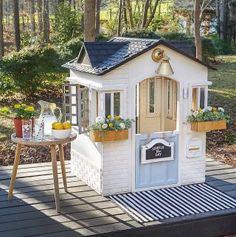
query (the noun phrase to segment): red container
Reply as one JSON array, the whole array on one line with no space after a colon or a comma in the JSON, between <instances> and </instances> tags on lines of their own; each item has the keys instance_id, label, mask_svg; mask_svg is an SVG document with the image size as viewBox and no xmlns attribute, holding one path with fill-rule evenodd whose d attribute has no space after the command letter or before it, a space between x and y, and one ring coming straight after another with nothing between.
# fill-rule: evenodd
<instances>
[{"instance_id":1,"label":"red container","mask_svg":"<svg viewBox=\"0 0 236 237\"><path fill-rule=\"evenodd\" d=\"M22 133L22 119L19 119L15 118L14 121L15 129L16 137L22 138L23 134ZM32 120L32 132L33 134L34 126L34 117Z\"/></svg>"},{"instance_id":2,"label":"red container","mask_svg":"<svg viewBox=\"0 0 236 237\"><path fill-rule=\"evenodd\" d=\"M15 117L14 121L15 129L16 137L22 138L22 119L16 119Z\"/></svg>"}]
</instances>

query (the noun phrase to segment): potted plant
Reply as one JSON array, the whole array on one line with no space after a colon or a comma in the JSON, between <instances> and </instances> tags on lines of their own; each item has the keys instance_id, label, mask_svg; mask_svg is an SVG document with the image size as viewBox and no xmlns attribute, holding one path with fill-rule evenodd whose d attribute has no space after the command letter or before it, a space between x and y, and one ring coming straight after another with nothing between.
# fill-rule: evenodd
<instances>
[{"instance_id":1,"label":"potted plant","mask_svg":"<svg viewBox=\"0 0 236 237\"><path fill-rule=\"evenodd\" d=\"M120 140L124 140L128 139L128 130L131 126L132 120L128 119L124 119L120 116L115 116L114 118L110 115L109 115L105 118L100 116L96 118L95 122L91 125L90 130L90 138L95 142L103 142Z\"/></svg>"},{"instance_id":2,"label":"potted plant","mask_svg":"<svg viewBox=\"0 0 236 237\"><path fill-rule=\"evenodd\" d=\"M188 120L191 124L191 129L192 131L203 132L207 132L215 130L221 130L226 129L226 122L228 121L229 117L229 116L225 114L224 109L221 107L217 107L219 108L209 106L204 109L200 109L193 111L192 110L192 115L188 116Z\"/></svg>"},{"instance_id":3,"label":"potted plant","mask_svg":"<svg viewBox=\"0 0 236 237\"><path fill-rule=\"evenodd\" d=\"M31 106L24 104L18 104L14 105L13 111L15 114L14 123L15 127L16 137L22 137L22 128L23 120L26 124L28 120L32 125L32 130L33 128L33 119L35 115L35 110L33 106Z\"/></svg>"}]
</instances>

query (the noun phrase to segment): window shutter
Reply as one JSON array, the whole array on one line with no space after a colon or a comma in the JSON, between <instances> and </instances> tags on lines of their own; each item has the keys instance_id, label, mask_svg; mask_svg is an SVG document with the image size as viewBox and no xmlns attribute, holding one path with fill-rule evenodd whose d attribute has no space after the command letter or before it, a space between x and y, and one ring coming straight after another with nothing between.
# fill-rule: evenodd
<instances>
[{"instance_id":1,"label":"window shutter","mask_svg":"<svg viewBox=\"0 0 236 237\"><path fill-rule=\"evenodd\" d=\"M79 116L78 109L79 108L78 103L78 95L79 85L77 84L63 84L63 107L66 121L70 121L73 126L79 126L79 122L78 120Z\"/></svg>"},{"instance_id":2,"label":"window shutter","mask_svg":"<svg viewBox=\"0 0 236 237\"><path fill-rule=\"evenodd\" d=\"M78 126L79 132L79 133L83 133L88 131L89 123L89 89L86 87L81 86L78 84L71 84L67 83L63 85L63 107L66 121L70 121L73 126Z\"/></svg>"}]
</instances>

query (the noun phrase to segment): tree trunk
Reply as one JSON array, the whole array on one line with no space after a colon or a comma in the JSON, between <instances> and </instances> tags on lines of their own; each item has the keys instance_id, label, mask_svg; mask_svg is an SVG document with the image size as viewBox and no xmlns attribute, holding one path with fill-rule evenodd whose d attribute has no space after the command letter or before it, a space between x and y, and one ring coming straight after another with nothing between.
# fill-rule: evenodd
<instances>
[{"instance_id":1,"label":"tree trunk","mask_svg":"<svg viewBox=\"0 0 236 237\"><path fill-rule=\"evenodd\" d=\"M158 4L160 0L156 0L155 3L154 7L151 11L151 14L148 20L145 25L145 28L149 28L148 27L154 18Z\"/></svg>"},{"instance_id":2,"label":"tree trunk","mask_svg":"<svg viewBox=\"0 0 236 237\"><path fill-rule=\"evenodd\" d=\"M97 37L100 33L100 10L101 0L96 0L96 35Z\"/></svg>"},{"instance_id":3,"label":"tree trunk","mask_svg":"<svg viewBox=\"0 0 236 237\"><path fill-rule=\"evenodd\" d=\"M19 16L19 4L18 0L13 0L13 4L14 18L14 27L15 39L15 43L16 51L19 51L20 49L20 31Z\"/></svg>"},{"instance_id":4,"label":"tree trunk","mask_svg":"<svg viewBox=\"0 0 236 237\"><path fill-rule=\"evenodd\" d=\"M132 6L130 0L127 0L127 8L129 13L129 17L130 27L132 30L134 27L134 23L133 19Z\"/></svg>"},{"instance_id":5,"label":"tree trunk","mask_svg":"<svg viewBox=\"0 0 236 237\"><path fill-rule=\"evenodd\" d=\"M124 23L125 27L125 31L127 32L128 24L127 15L127 11L126 0L123 0L123 11L124 21L125 25Z\"/></svg>"},{"instance_id":6,"label":"tree trunk","mask_svg":"<svg viewBox=\"0 0 236 237\"><path fill-rule=\"evenodd\" d=\"M202 46L200 32L201 18L200 20L201 8L201 0L195 0L194 3L194 30L195 40L196 54L196 58L200 60L202 60Z\"/></svg>"},{"instance_id":7,"label":"tree trunk","mask_svg":"<svg viewBox=\"0 0 236 237\"><path fill-rule=\"evenodd\" d=\"M0 58L1 60L4 55L4 45L3 30L3 0L0 0Z\"/></svg>"},{"instance_id":8,"label":"tree trunk","mask_svg":"<svg viewBox=\"0 0 236 237\"><path fill-rule=\"evenodd\" d=\"M186 34L189 35L191 34L191 14L187 14L186 18L185 16L186 24Z\"/></svg>"},{"instance_id":9,"label":"tree trunk","mask_svg":"<svg viewBox=\"0 0 236 237\"><path fill-rule=\"evenodd\" d=\"M122 10L123 6L122 8L123 4L123 0L120 0L119 5L119 9L118 22L117 35L120 36L121 36L122 21Z\"/></svg>"},{"instance_id":10,"label":"tree trunk","mask_svg":"<svg viewBox=\"0 0 236 237\"><path fill-rule=\"evenodd\" d=\"M34 3L35 5L34 1L30 0L29 1L30 19L30 27L32 35L34 35L35 31L35 7Z\"/></svg>"},{"instance_id":11,"label":"tree trunk","mask_svg":"<svg viewBox=\"0 0 236 237\"><path fill-rule=\"evenodd\" d=\"M94 0L85 0L84 13L84 41L87 42L94 42L95 40L95 15L96 1Z\"/></svg>"},{"instance_id":12,"label":"tree trunk","mask_svg":"<svg viewBox=\"0 0 236 237\"><path fill-rule=\"evenodd\" d=\"M145 27L147 21L148 11L150 3L150 0L147 0L145 1L144 10L142 24L142 28L146 28Z\"/></svg>"},{"instance_id":13,"label":"tree trunk","mask_svg":"<svg viewBox=\"0 0 236 237\"><path fill-rule=\"evenodd\" d=\"M37 9L38 23L38 30L40 34L43 30L43 26L42 13L42 0L37 0Z\"/></svg>"},{"instance_id":14,"label":"tree trunk","mask_svg":"<svg viewBox=\"0 0 236 237\"><path fill-rule=\"evenodd\" d=\"M43 34L44 42L49 43L49 33L50 29L49 18L49 0L43 0Z\"/></svg>"}]
</instances>

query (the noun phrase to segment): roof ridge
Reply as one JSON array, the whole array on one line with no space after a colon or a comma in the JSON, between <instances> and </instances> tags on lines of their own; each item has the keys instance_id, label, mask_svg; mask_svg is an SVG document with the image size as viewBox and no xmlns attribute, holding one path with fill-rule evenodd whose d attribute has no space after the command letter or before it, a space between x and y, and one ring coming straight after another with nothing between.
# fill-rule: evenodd
<instances>
[{"instance_id":1,"label":"roof ridge","mask_svg":"<svg viewBox=\"0 0 236 237\"><path fill-rule=\"evenodd\" d=\"M148 41L146 40L151 41L158 41L163 38L161 38L161 37L156 39L148 38L143 38L129 37L120 37L117 36L112 38L108 41L106 42L113 42L114 39L122 39L131 40L135 41L133 40L140 41L145 41L143 40Z\"/></svg>"}]
</instances>

